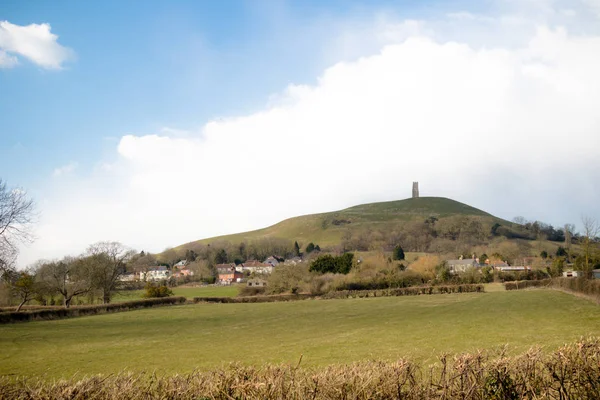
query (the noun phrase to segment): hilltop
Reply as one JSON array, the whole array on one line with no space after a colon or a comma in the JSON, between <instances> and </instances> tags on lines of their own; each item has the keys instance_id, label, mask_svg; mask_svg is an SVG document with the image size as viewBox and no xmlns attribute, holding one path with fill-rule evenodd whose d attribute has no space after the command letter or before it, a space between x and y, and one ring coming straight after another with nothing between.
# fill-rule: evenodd
<instances>
[{"instance_id":1,"label":"hilltop","mask_svg":"<svg viewBox=\"0 0 600 400\"><path fill-rule=\"evenodd\" d=\"M302 243L314 242L324 246L331 246L339 244L345 234L355 236L374 231L390 231L401 229L408 223L415 221L422 221L430 217L434 217L440 220L451 217L461 216L474 217L488 228L497 223L504 225L513 225L509 222L501 219L481 210L451 199L440 197L422 197L402 200L364 204L337 211L293 217L282 221L274 225L258 230L203 239L180 246L178 248L190 248L200 244L208 244L216 242L228 242L232 243L247 242L268 238L285 239Z\"/></svg>"}]
</instances>

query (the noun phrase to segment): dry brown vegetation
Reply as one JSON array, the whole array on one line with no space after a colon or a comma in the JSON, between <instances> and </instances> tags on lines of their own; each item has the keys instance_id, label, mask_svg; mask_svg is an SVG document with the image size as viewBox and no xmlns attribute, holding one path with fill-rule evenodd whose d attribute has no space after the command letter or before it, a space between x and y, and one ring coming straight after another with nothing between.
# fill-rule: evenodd
<instances>
[{"instance_id":1,"label":"dry brown vegetation","mask_svg":"<svg viewBox=\"0 0 600 400\"><path fill-rule=\"evenodd\" d=\"M123 374L46 382L35 379L0 378L0 399L258 399L543 399L597 399L600 395L600 339L590 337L546 355L537 347L520 356L506 357L503 351L498 354L480 352L453 356L442 355L435 366L423 368L407 360L392 362L371 361L347 365L336 365L321 369L308 369L287 365L268 365L260 367L235 365L211 371L163 377L152 374Z\"/></svg>"}]
</instances>

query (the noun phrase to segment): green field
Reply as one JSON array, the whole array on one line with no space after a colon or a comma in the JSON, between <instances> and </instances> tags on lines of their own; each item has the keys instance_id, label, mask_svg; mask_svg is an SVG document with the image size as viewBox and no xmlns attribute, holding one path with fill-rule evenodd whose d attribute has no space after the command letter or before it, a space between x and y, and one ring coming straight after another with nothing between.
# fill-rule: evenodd
<instances>
[{"instance_id":1,"label":"green field","mask_svg":"<svg viewBox=\"0 0 600 400\"><path fill-rule=\"evenodd\" d=\"M189 287L173 287L174 296L182 296L191 299L195 297L235 297L239 292L239 287L234 285L230 286L211 286ZM114 302L121 302L135 300L139 300L143 298L144 290L136 290L132 291L122 291L115 295L113 299Z\"/></svg>"},{"instance_id":2,"label":"green field","mask_svg":"<svg viewBox=\"0 0 600 400\"><path fill-rule=\"evenodd\" d=\"M496 349L506 343L514 354L538 344L549 350L584 336L600 333L600 308L592 302L557 291L543 290L526 290L487 293L336 300L309 300L293 302L250 304L203 304L168 307L62 320L24 323L0 326L0 374L15 376L23 375L50 378L128 371L156 371L160 373L182 373L198 369L207 369L236 361L249 364L276 363L297 363L302 354L302 365L317 366L371 359L393 360L404 356L429 365L442 352L454 353L482 349Z\"/></svg>"}]
</instances>

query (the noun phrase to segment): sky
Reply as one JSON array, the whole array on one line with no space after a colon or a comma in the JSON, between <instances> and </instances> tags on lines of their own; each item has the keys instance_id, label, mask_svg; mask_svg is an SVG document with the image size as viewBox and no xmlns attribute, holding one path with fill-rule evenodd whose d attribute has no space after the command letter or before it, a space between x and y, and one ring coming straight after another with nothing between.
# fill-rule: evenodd
<instances>
[{"instance_id":1,"label":"sky","mask_svg":"<svg viewBox=\"0 0 600 400\"><path fill-rule=\"evenodd\" d=\"M153 252L202 238L260 228L297 215L330 211L369 202L409 198L413 181L420 181L420 195L450 197L509 220L517 215L558 225L579 224L583 215L600 218L600 111L600 0L370 1L162 1L132 2L104 1L26 2L7 0L0 3L0 178L10 186L25 189L36 202L35 243L22 247L18 263L23 267L37 260L80 254L90 243L114 239L134 248Z\"/></svg>"}]
</instances>

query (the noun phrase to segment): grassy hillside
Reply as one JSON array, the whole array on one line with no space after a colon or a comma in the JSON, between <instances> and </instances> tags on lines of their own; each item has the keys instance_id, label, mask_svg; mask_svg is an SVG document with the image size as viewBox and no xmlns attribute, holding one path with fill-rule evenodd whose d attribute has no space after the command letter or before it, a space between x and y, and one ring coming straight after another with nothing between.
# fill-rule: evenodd
<instances>
[{"instance_id":1,"label":"grassy hillside","mask_svg":"<svg viewBox=\"0 0 600 400\"><path fill-rule=\"evenodd\" d=\"M115 373L123 370L174 373L190 372L196 368L206 370L236 361L254 365L283 362L296 365L302 354L302 366L318 366L372 359L391 360L406 357L426 365L435 362L442 352L458 353L482 348L494 350L507 343L511 353L521 352L535 345L541 345L547 350L557 349L560 345L597 332L600 325L600 308L594 303L574 296L551 290L526 290L505 292L336 300L311 300L291 302L251 304L203 304L168 307L53 321L32 322L0 326L0 375L19 376L35 376L45 379L103 373Z\"/></svg>"},{"instance_id":2,"label":"grassy hillside","mask_svg":"<svg viewBox=\"0 0 600 400\"><path fill-rule=\"evenodd\" d=\"M510 223L478 209L451 199L438 197L422 197L422 198L366 204L352 207L343 210L325 213L308 215L287 219L275 225L259 230L204 239L181 246L188 248L198 243L206 244L218 241L227 241L235 243L265 238L279 238L298 241L303 243L314 242L324 246L339 244L341 239L345 232L350 231L353 235L376 229L393 230L410 221L417 220L423 220L431 216L442 218L460 215L465 216L479 217L483 223L490 226L497 222L510 225Z\"/></svg>"}]
</instances>

